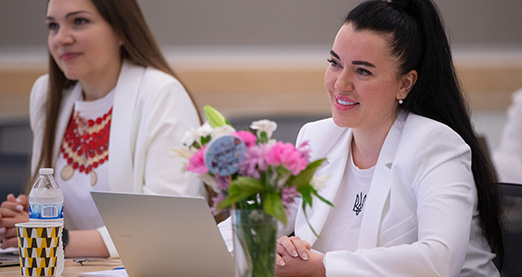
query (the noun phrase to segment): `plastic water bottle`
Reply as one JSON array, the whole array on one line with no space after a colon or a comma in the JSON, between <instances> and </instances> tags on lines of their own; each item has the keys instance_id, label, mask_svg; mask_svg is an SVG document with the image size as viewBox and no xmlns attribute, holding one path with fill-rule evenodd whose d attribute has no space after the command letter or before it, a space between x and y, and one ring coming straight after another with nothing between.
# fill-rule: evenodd
<instances>
[{"instance_id":1,"label":"plastic water bottle","mask_svg":"<svg viewBox=\"0 0 522 277\"><path fill-rule=\"evenodd\" d=\"M33 186L29 195L29 221L39 222L60 223L63 225L63 213L64 197L62 191L57 184L53 176L54 168L41 168L39 171L39 176Z\"/></svg>"},{"instance_id":2,"label":"plastic water bottle","mask_svg":"<svg viewBox=\"0 0 522 277\"><path fill-rule=\"evenodd\" d=\"M39 176L35 182L29 194L29 222L35 222L58 223L63 226L64 221L63 216L64 199L63 192L57 184L53 176L54 171L53 168L39 168ZM63 271L64 261L63 240L60 240L59 247L56 275L60 275Z\"/></svg>"}]
</instances>

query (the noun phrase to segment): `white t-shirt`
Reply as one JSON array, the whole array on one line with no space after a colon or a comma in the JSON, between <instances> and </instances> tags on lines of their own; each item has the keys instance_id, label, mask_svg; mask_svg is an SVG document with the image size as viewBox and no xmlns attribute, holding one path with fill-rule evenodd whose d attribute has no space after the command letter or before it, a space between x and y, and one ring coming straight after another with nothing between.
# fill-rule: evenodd
<instances>
[{"instance_id":1,"label":"white t-shirt","mask_svg":"<svg viewBox=\"0 0 522 277\"><path fill-rule=\"evenodd\" d=\"M334 206L328 216L320 236L314 244L313 249L324 253L339 250L355 251L357 248L361 223L364 215L364 206L370 187L374 172L375 166L368 169L361 170L354 164L352 156L350 154L338 193L335 198L333 204Z\"/></svg>"},{"instance_id":2,"label":"white t-shirt","mask_svg":"<svg viewBox=\"0 0 522 277\"><path fill-rule=\"evenodd\" d=\"M112 107L114 100L114 89L103 98L93 101L88 101L79 100L75 102L72 120L77 126L69 124L62 143L60 153L56 165L56 180L64 194L64 226L70 230L83 230L94 229L104 226L103 222L91 197L90 190L109 191L108 164L108 143L110 128ZM79 136L86 136L87 142L81 146ZM89 158L85 157L84 151L78 152L80 150L87 150ZM76 139L76 143L71 140L73 132ZM80 165L84 166L80 172ZM92 151L93 147L97 151Z\"/></svg>"}]
</instances>

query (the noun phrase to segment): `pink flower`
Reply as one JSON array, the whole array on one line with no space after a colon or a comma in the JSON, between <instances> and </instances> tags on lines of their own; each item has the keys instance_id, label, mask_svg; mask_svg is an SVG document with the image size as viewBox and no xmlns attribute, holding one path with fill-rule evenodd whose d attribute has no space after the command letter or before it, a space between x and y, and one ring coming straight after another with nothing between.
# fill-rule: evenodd
<instances>
[{"instance_id":1,"label":"pink flower","mask_svg":"<svg viewBox=\"0 0 522 277\"><path fill-rule=\"evenodd\" d=\"M259 179L260 177L259 171L266 171L268 167L265 158L266 154L270 148L265 143L260 145L255 145L251 147L247 148L247 152L245 154L245 160L241 164L239 173L240 175L254 178Z\"/></svg>"},{"instance_id":2,"label":"pink flower","mask_svg":"<svg viewBox=\"0 0 522 277\"><path fill-rule=\"evenodd\" d=\"M292 186L288 187L285 187L282 189L281 196L283 204L289 215L290 212L290 208L289 210L290 205L294 203L295 199L299 194L297 191L296 187Z\"/></svg>"},{"instance_id":3,"label":"pink flower","mask_svg":"<svg viewBox=\"0 0 522 277\"><path fill-rule=\"evenodd\" d=\"M302 152L304 156L308 163L310 161L310 157L311 147L308 142L309 141L305 141L300 144L302 145L299 145L298 150Z\"/></svg>"},{"instance_id":4,"label":"pink flower","mask_svg":"<svg viewBox=\"0 0 522 277\"><path fill-rule=\"evenodd\" d=\"M256 145L257 137L250 132L246 131L238 131L233 134L233 135L240 138L245 144L248 148L249 147Z\"/></svg>"},{"instance_id":5,"label":"pink flower","mask_svg":"<svg viewBox=\"0 0 522 277\"><path fill-rule=\"evenodd\" d=\"M297 175L306 168L308 162L305 156L302 152L298 150L290 143L277 142L268 152L266 156L266 161L269 165L278 166L282 165L287 169L292 172L293 175Z\"/></svg>"},{"instance_id":6,"label":"pink flower","mask_svg":"<svg viewBox=\"0 0 522 277\"><path fill-rule=\"evenodd\" d=\"M187 165L186 170L189 171L200 174L204 174L208 172L208 168L205 164L204 159L206 147L203 147L197 151L189 160L189 164Z\"/></svg>"},{"instance_id":7,"label":"pink flower","mask_svg":"<svg viewBox=\"0 0 522 277\"><path fill-rule=\"evenodd\" d=\"M228 176L223 177L218 175L215 176L216 182L216 186L217 190L221 191L226 190L228 190L230 186L230 180Z\"/></svg>"},{"instance_id":8,"label":"pink flower","mask_svg":"<svg viewBox=\"0 0 522 277\"><path fill-rule=\"evenodd\" d=\"M211 209L211 212L215 215L220 214L218 213L222 212L217 210L217 205L226 198L226 195L220 192L216 194L216 196L212 198L212 202L213 202Z\"/></svg>"}]
</instances>

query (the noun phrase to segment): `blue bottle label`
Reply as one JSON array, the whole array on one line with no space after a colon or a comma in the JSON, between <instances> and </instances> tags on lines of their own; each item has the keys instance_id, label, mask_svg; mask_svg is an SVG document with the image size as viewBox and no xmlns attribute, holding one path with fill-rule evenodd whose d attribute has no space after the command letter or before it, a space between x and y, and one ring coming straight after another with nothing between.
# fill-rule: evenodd
<instances>
[{"instance_id":1,"label":"blue bottle label","mask_svg":"<svg viewBox=\"0 0 522 277\"><path fill-rule=\"evenodd\" d=\"M46 220L53 219L62 219L63 217L63 204L30 204L29 211L29 218L32 219L42 219Z\"/></svg>"}]
</instances>

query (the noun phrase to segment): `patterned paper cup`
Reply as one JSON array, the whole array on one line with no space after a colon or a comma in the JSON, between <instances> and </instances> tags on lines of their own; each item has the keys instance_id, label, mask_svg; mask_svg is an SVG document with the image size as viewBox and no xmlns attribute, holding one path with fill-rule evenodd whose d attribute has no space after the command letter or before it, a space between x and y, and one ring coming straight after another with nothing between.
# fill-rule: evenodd
<instances>
[{"instance_id":1,"label":"patterned paper cup","mask_svg":"<svg viewBox=\"0 0 522 277\"><path fill-rule=\"evenodd\" d=\"M57 251L59 251L59 247L38 248L34 247L34 248L25 247L20 249L19 253L21 258L45 258L52 257L56 256Z\"/></svg>"},{"instance_id":2,"label":"patterned paper cup","mask_svg":"<svg viewBox=\"0 0 522 277\"><path fill-rule=\"evenodd\" d=\"M61 238L62 230L62 225L57 223L26 222L28 223L20 223L15 225L17 229L19 251L20 257L21 276L54 276L56 273L56 268L58 256L59 243Z\"/></svg>"}]
</instances>

